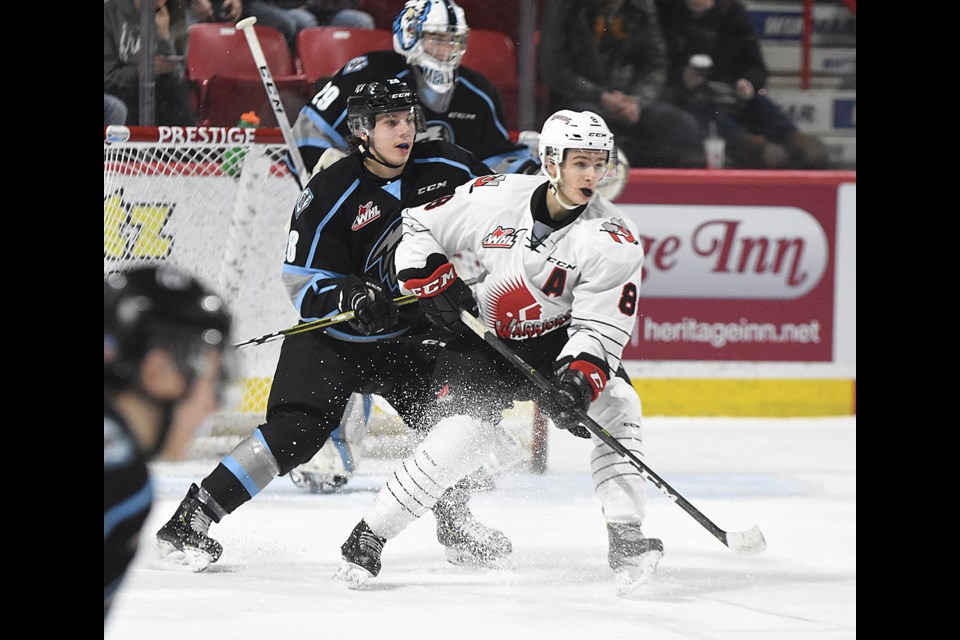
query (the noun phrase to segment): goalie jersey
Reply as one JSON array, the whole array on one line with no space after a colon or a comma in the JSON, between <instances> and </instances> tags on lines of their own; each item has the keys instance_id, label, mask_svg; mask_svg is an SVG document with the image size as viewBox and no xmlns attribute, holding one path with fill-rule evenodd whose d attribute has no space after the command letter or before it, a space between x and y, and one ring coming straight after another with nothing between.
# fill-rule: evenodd
<instances>
[{"instance_id":1,"label":"goalie jersey","mask_svg":"<svg viewBox=\"0 0 960 640\"><path fill-rule=\"evenodd\" d=\"M448 110L442 114L432 110L420 99L427 130L417 136L417 141L447 141L469 150L494 171L515 173L540 166L536 154L525 145L512 142L505 124L501 99L494 86L479 72L460 66ZM346 115L347 98L354 94L357 85L394 76L417 86L404 57L392 51L373 51L351 60L303 107L293 126L294 137L308 171L314 167L326 149L333 147L344 151L348 149L347 138L349 134Z\"/></svg>"},{"instance_id":2,"label":"goalie jersey","mask_svg":"<svg viewBox=\"0 0 960 640\"><path fill-rule=\"evenodd\" d=\"M634 226L613 204L598 194L559 223L551 221L546 210L547 179L542 176L497 174L479 178L457 188L455 194L403 212L404 237L397 252L397 270L422 269L432 254L452 255L463 250L473 252L487 274L474 289L484 324L504 340L527 340L565 329L569 336L559 358L588 353L607 363L610 372L617 370L636 321L644 253Z\"/></svg>"}]
</instances>

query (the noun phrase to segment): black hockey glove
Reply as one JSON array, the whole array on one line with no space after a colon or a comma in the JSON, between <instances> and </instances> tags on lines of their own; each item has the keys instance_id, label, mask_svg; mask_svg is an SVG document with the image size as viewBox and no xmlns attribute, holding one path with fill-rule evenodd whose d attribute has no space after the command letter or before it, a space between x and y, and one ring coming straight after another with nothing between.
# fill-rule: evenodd
<instances>
[{"instance_id":1,"label":"black hockey glove","mask_svg":"<svg viewBox=\"0 0 960 640\"><path fill-rule=\"evenodd\" d=\"M460 321L460 307L474 315L478 315L478 306L469 287L459 278L453 265L448 261L438 267L428 276L421 278L409 278L403 285L417 297L421 308L428 319L434 324L456 335L470 330Z\"/></svg>"},{"instance_id":2,"label":"black hockey glove","mask_svg":"<svg viewBox=\"0 0 960 640\"><path fill-rule=\"evenodd\" d=\"M397 324L399 314L397 304L385 294L383 288L373 283L365 281L356 276L348 276L340 287L340 294L339 307L341 312L354 311L354 317L347 322L354 330L363 335L371 335L390 328Z\"/></svg>"},{"instance_id":3,"label":"black hockey glove","mask_svg":"<svg viewBox=\"0 0 960 640\"><path fill-rule=\"evenodd\" d=\"M576 359L571 362L566 359L557 364L560 375L557 385L556 403L558 414L554 420L556 427L567 430L579 438L590 438L590 433L581 423L577 415L578 411L588 412L591 402L597 398L607 383L607 376L603 368L594 363L589 355L581 354L581 358L587 357L591 359Z\"/></svg>"}]
</instances>

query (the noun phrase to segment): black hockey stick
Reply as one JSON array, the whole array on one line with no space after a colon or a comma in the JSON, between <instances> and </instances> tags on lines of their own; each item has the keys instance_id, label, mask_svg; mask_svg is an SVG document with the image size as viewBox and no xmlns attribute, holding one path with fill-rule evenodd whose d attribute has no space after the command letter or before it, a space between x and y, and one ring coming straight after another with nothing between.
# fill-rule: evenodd
<instances>
[{"instance_id":1,"label":"black hockey stick","mask_svg":"<svg viewBox=\"0 0 960 640\"><path fill-rule=\"evenodd\" d=\"M743 532L727 532L716 525L659 476L603 427L589 416L586 412L581 410L576 414L586 428L598 437L613 450L630 461L642 475L682 508L721 542L729 548L742 555L750 555L762 552L766 547L765 539L757 526ZM505 344L478 319L466 310L461 309L460 317L464 324L518 369L539 389L546 394L546 398L555 398L557 391L553 383L533 368Z\"/></svg>"}]
</instances>

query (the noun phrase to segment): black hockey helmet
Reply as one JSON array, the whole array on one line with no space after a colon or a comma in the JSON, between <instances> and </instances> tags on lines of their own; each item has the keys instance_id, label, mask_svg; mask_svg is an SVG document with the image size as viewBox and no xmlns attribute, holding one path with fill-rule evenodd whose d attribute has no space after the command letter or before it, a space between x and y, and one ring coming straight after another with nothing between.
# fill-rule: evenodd
<instances>
[{"instance_id":1,"label":"black hockey helmet","mask_svg":"<svg viewBox=\"0 0 960 640\"><path fill-rule=\"evenodd\" d=\"M354 94L347 98L347 114L349 131L357 138L362 134L370 135L375 125L375 116L381 114L408 110L413 113L417 133L425 131L425 123L416 92L405 82L396 78L388 78L383 82L364 83L357 85Z\"/></svg>"},{"instance_id":2,"label":"black hockey helmet","mask_svg":"<svg viewBox=\"0 0 960 640\"><path fill-rule=\"evenodd\" d=\"M203 286L198 280L168 266L145 266L104 276L104 387L119 389L138 386L137 376L142 358L154 347L163 347L172 354L180 371L192 381L201 371L206 353L211 349L225 352L232 322L223 300Z\"/></svg>"}]
</instances>

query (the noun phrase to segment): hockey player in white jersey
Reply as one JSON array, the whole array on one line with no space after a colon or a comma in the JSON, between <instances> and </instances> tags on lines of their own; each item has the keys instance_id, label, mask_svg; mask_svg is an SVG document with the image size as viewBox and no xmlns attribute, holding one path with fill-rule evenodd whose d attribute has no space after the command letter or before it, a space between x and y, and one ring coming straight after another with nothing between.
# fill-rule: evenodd
<instances>
[{"instance_id":1,"label":"hockey player in white jersey","mask_svg":"<svg viewBox=\"0 0 960 640\"><path fill-rule=\"evenodd\" d=\"M652 576L662 555L662 541L644 536L645 482L636 469L575 420L573 410L581 407L635 455L642 456L642 406L621 364L622 351L636 325L643 255L633 223L598 192L598 186L613 171L614 139L602 118L592 112L562 111L553 114L544 124L538 147L544 176L494 174L460 185L453 194L404 212L404 234L395 259L402 288L416 295L427 317L453 334L439 360L434 375L446 387L440 403L443 417L381 489L341 548L343 559L337 578L356 588L380 572L382 546L430 508L444 490L475 469L497 442L501 412L515 400L534 400L549 413L557 426L594 441L590 462L594 484L608 529L609 559L619 594L628 593ZM537 371L553 371L558 394L549 398L538 392L515 368L460 322L460 308L471 311ZM472 291L457 275L448 257L462 250L474 253L488 274Z\"/></svg>"}]
</instances>

